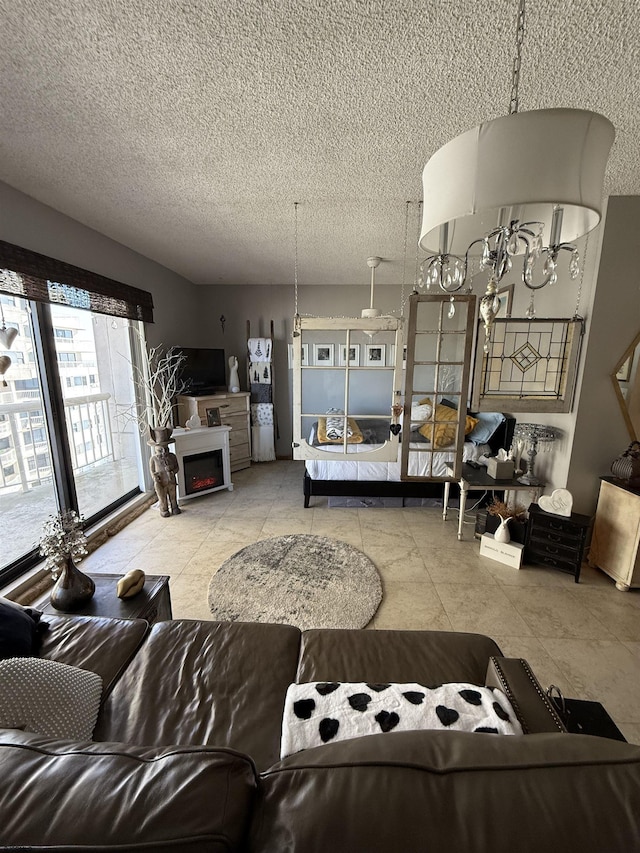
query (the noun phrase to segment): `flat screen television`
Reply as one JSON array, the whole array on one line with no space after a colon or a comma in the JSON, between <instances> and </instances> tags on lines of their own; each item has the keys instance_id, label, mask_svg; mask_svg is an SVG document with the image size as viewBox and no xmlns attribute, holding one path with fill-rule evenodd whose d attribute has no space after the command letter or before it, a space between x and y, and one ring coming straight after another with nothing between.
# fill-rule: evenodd
<instances>
[{"instance_id":1,"label":"flat screen television","mask_svg":"<svg viewBox=\"0 0 640 853\"><path fill-rule=\"evenodd\" d=\"M226 366L224 349L210 348L196 348L176 347L185 357L182 367L181 378L188 386L185 393L197 396L202 396L228 390L226 384Z\"/></svg>"}]
</instances>

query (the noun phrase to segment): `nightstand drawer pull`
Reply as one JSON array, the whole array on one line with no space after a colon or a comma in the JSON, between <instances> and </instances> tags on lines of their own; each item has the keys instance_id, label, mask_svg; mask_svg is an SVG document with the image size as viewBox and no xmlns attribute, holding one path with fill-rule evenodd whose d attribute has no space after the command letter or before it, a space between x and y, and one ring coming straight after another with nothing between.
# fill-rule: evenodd
<instances>
[{"instance_id":1,"label":"nightstand drawer pull","mask_svg":"<svg viewBox=\"0 0 640 853\"><path fill-rule=\"evenodd\" d=\"M560 542L562 541L562 537L552 534L548 534L548 539L551 541L556 542Z\"/></svg>"}]
</instances>

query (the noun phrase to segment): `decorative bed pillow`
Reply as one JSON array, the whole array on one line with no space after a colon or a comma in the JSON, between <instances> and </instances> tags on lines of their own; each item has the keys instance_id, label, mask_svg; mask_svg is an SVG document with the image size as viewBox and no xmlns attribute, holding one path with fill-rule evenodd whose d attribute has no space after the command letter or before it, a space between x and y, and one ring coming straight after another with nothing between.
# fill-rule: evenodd
<instances>
[{"instance_id":1,"label":"decorative bed pillow","mask_svg":"<svg viewBox=\"0 0 640 853\"><path fill-rule=\"evenodd\" d=\"M91 740L97 718L102 692L102 678L95 673L54 661L37 658L10 658L0 662L0 728L16 728L50 737L78 740Z\"/></svg>"},{"instance_id":2,"label":"decorative bed pillow","mask_svg":"<svg viewBox=\"0 0 640 853\"><path fill-rule=\"evenodd\" d=\"M435 424L428 423L419 428L419 432L436 448L448 447L455 441L456 429L456 423L458 419L458 411L442 404L437 404L435 411ZM465 423L465 436L476 427L477 419L467 415ZM431 404L429 398L425 398L419 402L423 405Z\"/></svg>"},{"instance_id":3,"label":"decorative bed pillow","mask_svg":"<svg viewBox=\"0 0 640 853\"><path fill-rule=\"evenodd\" d=\"M281 747L281 759L291 754L329 742L388 732L431 729L513 735L522 735L522 728L508 698L499 690L467 683L452 683L430 688L414 683L393 684L315 682L289 685L285 701Z\"/></svg>"},{"instance_id":4,"label":"decorative bed pillow","mask_svg":"<svg viewBox=\"0 0 640 853\"><path fill-rule=\"evenodd\" d=\"M412 403L411 410L411 421L414 422L426 421L432 416L432 406L430 402L428 404Z\"/></svg>"},{"instance_id":5,"label":"decorative bed pillow","mask_svg":"<svg viewBox=\"0 0 640 853\"><path fill-rule=\"evenodd\" d=\"M33 608L24 607L7 599L0 599L0 659L36 655L40 645L41 634L47 629L48 625L40 622L41 612Z\"/></svg>"},{"instance_id":6,"label":"decorative bed pillow","mask_svg":"<svg viewBox=\"0 0 640 853\"><path fill-rule=\"evenodd\" d=\"M329 437L327 423L329 419L320 417L318 420L318 444L343 444L343 430L344 418L340 416L341 427L339 431L340 435L330 429L332 437ZM348 418L348 429L347 444L358 444L363 442L363 435L356 421L352 418Z\"/></svg>"},{"instance_id":7,"label":"decorative bed pillow","mask_svg":"<svg viewBox=\"0 0 640 853\"><path fill-rule=\"evenodd\" d=\"M487 443L493 435L498 427L505 421L505 415L499 412L478 412L475 416L478 422L466 438L475 444L480 444Z\"/></svg>"}]
</instances>

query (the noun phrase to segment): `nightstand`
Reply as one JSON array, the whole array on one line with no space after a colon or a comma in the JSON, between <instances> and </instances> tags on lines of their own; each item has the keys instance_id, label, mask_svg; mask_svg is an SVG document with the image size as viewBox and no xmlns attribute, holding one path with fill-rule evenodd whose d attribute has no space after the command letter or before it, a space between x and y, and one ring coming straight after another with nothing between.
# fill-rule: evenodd
<instances>
[{"instance_id":1,"label":"nightstand","mask_svg":"<svg viewBox=\"0 0 640 853\"><path fill-rule=\"evenodd\" d=\"M578 583L588 528L591 520L590 516L573 513L568 517L547 513L534 503L528 509L529 517L524 555L525 562L551 567L574 575L575 582Z\"/></svg>"},{"instance_id":2,"label":"nightstand","mask_svg":"<svg viewBox=\"0 0 640 853\"><path fill-rule=\"evenodd\" d=\"M129 599L119 599L116 594L116 583L124 574L96 573L91 575L96 587L94 596L85 606L72 612L59 611L48 602L40 608L45 614L58 615L77 615L127 619L144 619L151 624L160 621L172 619L172 615L168 576L146 576L145 584L141 592Z\"/></svg>"}]
</instances>

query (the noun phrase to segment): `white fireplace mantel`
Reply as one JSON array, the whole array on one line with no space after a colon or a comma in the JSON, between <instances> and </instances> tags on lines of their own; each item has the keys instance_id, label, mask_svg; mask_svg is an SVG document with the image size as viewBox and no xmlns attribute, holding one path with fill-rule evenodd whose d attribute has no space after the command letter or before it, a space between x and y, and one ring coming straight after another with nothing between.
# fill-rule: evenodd
<instances>
[{"instance_id":1,"label":"white fireplace mantel","mask_svg":"<svg viewBox=\"0 0 640 853\"><path fill-rule=\"evenodd\" d=\"M233 490L230 473L229 435L231 428L226 426L189 429L175 428L172 435L172 440L175 445L175 453L178 460L179 469L177 477L178 483L178 492L180 500L185 500L224 489ZM204 453L216 450L222 450L223 476L223 484L207 489L201 489L192 493L188 493L185 483L184 460L190 456Z\"/></svg>"}]
</instances>

